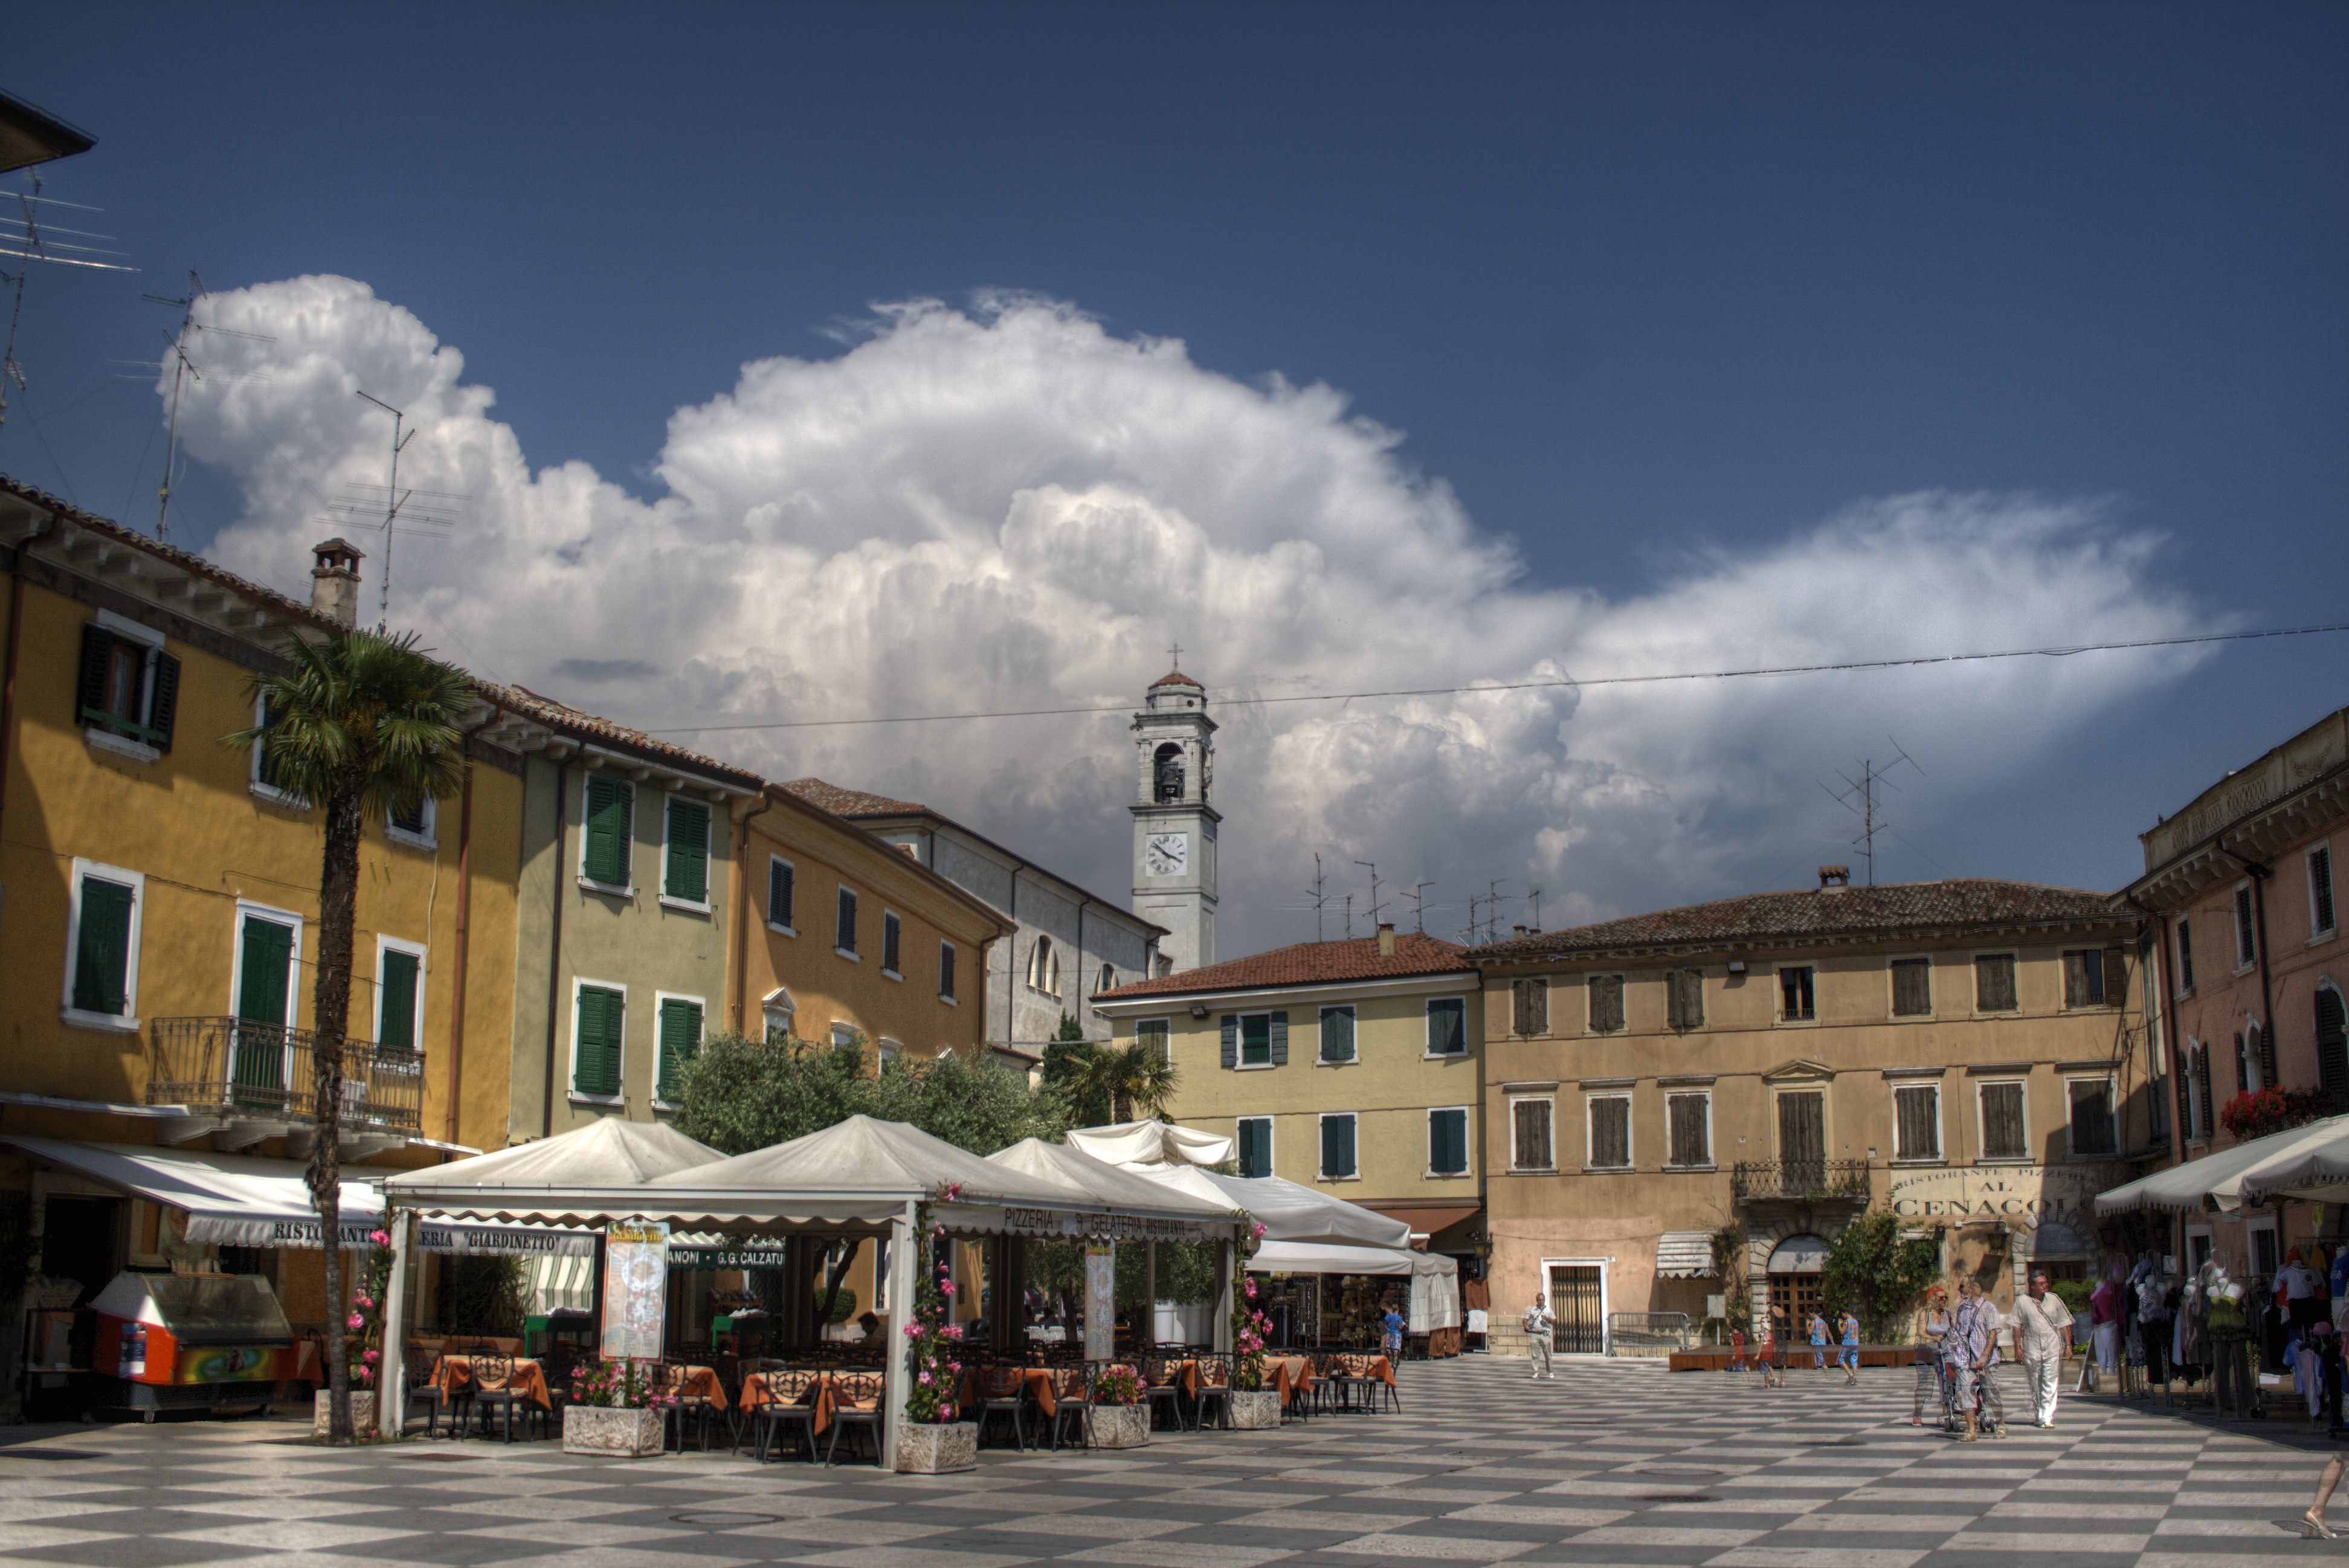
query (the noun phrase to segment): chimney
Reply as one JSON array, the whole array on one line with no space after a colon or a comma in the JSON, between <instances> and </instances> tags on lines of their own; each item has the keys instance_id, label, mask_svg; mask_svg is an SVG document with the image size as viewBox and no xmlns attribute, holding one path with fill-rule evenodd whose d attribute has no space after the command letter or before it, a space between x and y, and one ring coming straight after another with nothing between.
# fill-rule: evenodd
<instances>
[{"instance_id":1,"label":"chimney","mask_svg":"<svg viewBox=\"0 0 2349 1568\"><path fill-rule=\"evenodd\" d=\"M1528 927L1523 923L1517 923L1513 926L1514 934L1517 937L1523 937L1528 934Z\"/></svg>"},{"instance_id":2,"label":"chimney","mask_svg":"<svg viewBox=\"0 0 2349 1568\"><path fill-rule=\"evenodd\" d=\"M1384 957L1393 957L1396 950L1394 926L1392 923L1381 923L1377 926L1380 956Z\"/></svg>"},{"instance_id":3,"label":"chimney","mask_svg":"<svg viewBox=\"0 0 2349 1568\"><path fill-rule=\"evenodd\" d=\"M338 536L314 546L315 559L311 607L313 614L347 628L355 626L358 587L358 564L364 553Z\"/></svg>"},{"instance_id":4,"label":"chimney","mask_svg":"<svg viewBox=\"0 0 2349 1568\"><path fill-rule=\"evenodd\" d=\"M1847 865L1822 865L1817 869L1821 892L1848 887L1849 869Z\"/></svg>"}]
</instances>

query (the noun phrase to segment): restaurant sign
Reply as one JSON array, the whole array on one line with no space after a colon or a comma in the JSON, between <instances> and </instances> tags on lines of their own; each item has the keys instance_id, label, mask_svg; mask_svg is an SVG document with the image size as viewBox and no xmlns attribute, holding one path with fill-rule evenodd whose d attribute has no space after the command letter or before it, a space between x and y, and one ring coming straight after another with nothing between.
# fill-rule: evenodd
<instances>
[{"instance_id":1,"label":"restaurant sign","mask_svg":"<svg viewBox=\"0 0 2349 1568\"><path fill-rule=\"evenodd\" d=\"M1117 1214L1070 1213L1055 1210L1008 1207L1002 1211L1004 1231L1025 1236L1081 1238L1127 1242L1186 1241L1199 1238L1206 1229L1200 1222Z\"/></svg>"},{"instance_id":2,"label":"restaurant sign","mask_svg":"<svg viewBox=\"0 0 2349 1568\"><path fill-rule=\"evenodd\" d=\"M1936 1222L1955 1225L1994 1223L2015 1232L2061 1231L2082 1236L2094 1235L2093 1202L2106 1185L2102 1166L1986 1166L1945 1168L1895 1173L1889 1188L1891 1212L1904 1220Z\"/></svg>"},{"instance_id":3,"label":"restaurant sign","mask_svg":"<svg viewBox=\"0 0 2349 1568\"><path fill-rule=\"evenodd\" d=\"M418 1234L419 1250L430 1253L464 1256L480 1255L540 1257L594 1255L596 1239L593 1232L583 1230L560 1230L536 1226L462 1224L426 1222L419 1225Z\"/></svg>"},{"instance_id":4,"label":"restaurant sign","mask_svg":"<svg viewBox=\"0 0 2349 1568\"><path fill-rule=\"evenodd\" d=\"M672 1243L668 1250L669 1267L681 1269L783 1271L788 1265L786 1244L781 1239L762 1239L719 1243Z\"/></svg>"},{"instance_id":5,"label":"restaurant sign","mask_svg":"<svg viewBox=\"0 0 2349 1568\"><path fill-rule=\"evenodd\" d=\"M603 1330L599 1348L603 1358L658 1359L663 1354L668 1253L668 1227L666 1222L633 1220L606 1227Z\"/></svg>"}]
</instances>

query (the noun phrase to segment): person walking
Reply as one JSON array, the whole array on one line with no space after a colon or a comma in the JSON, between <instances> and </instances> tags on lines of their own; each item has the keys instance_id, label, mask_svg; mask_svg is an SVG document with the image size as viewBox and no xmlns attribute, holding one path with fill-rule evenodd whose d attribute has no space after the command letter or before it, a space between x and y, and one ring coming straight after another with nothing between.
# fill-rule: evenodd
<instances>
[{"instance_id":1,"label":"person walking","mask_svg":"<svg viewBox=\"0 0 2349 1568\"><path fill-rule=\"evenodd\" d=\"M2070 1355L2074 1317L2060 1297L2049 1293L2049 1275L2042 1269L2032 1274L2027 1294L2016 1301L2017 1346L2033 1404L2034 1428L2051 1428L2054 1423L2063 1360Z\"/></svg>"},{"instance_id":2,"label":"person walking","mask_svg":"<svg viewBox=\"0 0 2349 1568\"><path fill-rule=\"evenodd\" d=\"M1841 1349L1840 1363L1846 1374L1847 1386L1858 1383L1857 1374L1859 1363L1860 1321L1853 1312L1847 1310L1841 1319Z\"/></svg>"},{"instance_id":3,"label":"person walking","mask_svg":"<svg viewBox=\"0 0 2349 1568\"><path fill-rule=\"evenodd\" d=\"M1829 1326L1822 1309L1816 1309L1809 1324L1809 1339L1813 1354L1815 1370L1823 1371L1826 1363L1826 1348L1829 1342Z\"/></svg>"},{"instance_id":4,"label":"person walking","mask_svg":"<svg viewBox=\"0 0 2349 1568\"><path fill-rule=\"evenodd\" d=\"M1775 1386L1784 1387L1784 1347L1775 1306L1765 1304L1758 1308L1754 1318L1758 1362L1762 1375L1761 1386L1765 1388Z\"/></svg>"},{"instance_id":5,"label":"person walking","mask_svg":"<svg viewBox=\"0 0 2349 1568\"><path fill-rule=\"evenodd\" d=\"M2095 1366L2099 1374L2117 1375L2119 1368L2119 1341L2123 1314L2122 1285L2124 1272L2121 1264L2117 1261L2109 1265L2104 1278L2091 1294L2090 1318Z\"/></svg>"},{"instance_id":6,"label":"person walking","mask_svg":"<svg viewBox=\"0 0 2349 1568\"><path fill-rule=\"evenodd\" d=\"M1951 1368L1952 1403L1962 1418L1961 1442L1976 1442L1990 1366L1997 1352L1998 1312L1981 1295L1978 1283L1971 1274L1960 1275L1960 1303L1953 1315L1951 1331L1944 1343L1944 1357Z\"/></svg>"},{"instance_id":7,"label":"person walking","mask_svg":"<svg viewBox=\"0 0 2349 1568\"><path fill-rule=\"evenodd\" d=\"M1547 1308L1546 1295L1537 1292L1532 1303L1525 1311L1521 1318L1532 1367L1531 1378L1555 1380L1552 1366L1552 1330L1557 1320Z\"/></svg>"},{"instance_id":8,"label":"person walking","mask_svg":"<svg viewBox=\"0 0 2349 1568\"><path fill-rule=\"evenodd\" d=\"M1391 1305L1382 1318L1382 1347L1391 1366L1402 1359L1402 1336L1406 1319Z\"/></svg>"},{"instance_id":9,"label":"person walking","mask_svg":"<svg viewBox=\"0 0 2349 1568\"><path fill-rule=\"evenodd\" d=\"M1949 1402L1942 1366L1942 1346L1951 1330L1951 1316L1946 1308L1946 1291L1938 1284L1929 1288L1912 1336L1915 1350L1916 1383L1912 1398L1912 1426L1921 1427L1923 1398L1930 1382L1943 1425L1948 1420Z\"/></svg>"}]
</instances>

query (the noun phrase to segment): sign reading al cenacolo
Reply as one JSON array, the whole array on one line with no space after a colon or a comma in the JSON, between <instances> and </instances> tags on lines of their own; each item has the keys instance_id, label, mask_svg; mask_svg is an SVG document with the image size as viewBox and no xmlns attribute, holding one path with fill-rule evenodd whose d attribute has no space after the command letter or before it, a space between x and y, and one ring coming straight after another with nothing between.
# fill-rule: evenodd
<instances>
[{"instance_id":1,"label":"sign reading al cenacolo","mask_svg":"<svg viewBox=\"0 0 2349 1568\"><path fill-rule=\"evenodd\" d=\"M2058 1225L2080 1234L2095 1234L2093 1199L2106 1187L2103 1167L2035 1166L1950 1167L1895 1173L1889 1194L1893 1213L1904 1219L1962 1223L1969 1221L1997 1221L2011 1229L2036 1229L2044 1224Z\"/></svg>"}]
</instances>

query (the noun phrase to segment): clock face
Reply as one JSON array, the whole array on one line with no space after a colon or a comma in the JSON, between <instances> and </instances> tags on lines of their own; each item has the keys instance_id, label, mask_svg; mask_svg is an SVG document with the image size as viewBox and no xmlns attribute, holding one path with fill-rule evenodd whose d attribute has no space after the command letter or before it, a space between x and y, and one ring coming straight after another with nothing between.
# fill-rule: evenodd
<instances>
[{"instance_id":1,"label":"clock face","mask_svg":"<svg viewBox=\"0 0 2349 1568\"><path fill-rule=\"evenodd\" d=\"M1187 862L1188 835L1181 833L1162 833L1150 835L1145 847L1145 869L1149 875L1158 877L1182 875Z\"/></svg>"}]
</instances>

